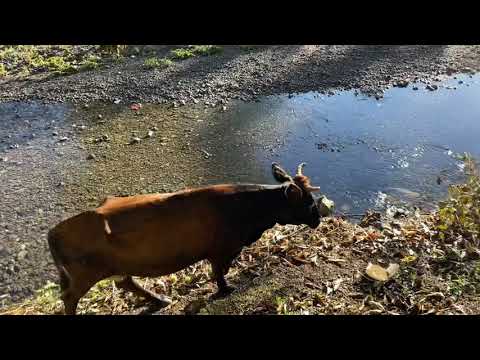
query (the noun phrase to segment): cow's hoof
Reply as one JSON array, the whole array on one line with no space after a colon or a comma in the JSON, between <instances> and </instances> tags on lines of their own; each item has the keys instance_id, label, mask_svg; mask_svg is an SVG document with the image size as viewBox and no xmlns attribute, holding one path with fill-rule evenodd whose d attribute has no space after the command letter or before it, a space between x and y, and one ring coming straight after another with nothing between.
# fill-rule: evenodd
<instances>
[{"instance_id":1,"label":"cow's hoof","mask_svg":"<svg viewBox=\"0 0 480 360\"><path fill-rule=\"evenodd\" d=\"M223 298L229 295L236 290L234 287L230 286L225 286L217 291L216 293L212 295L212 299L218 299Z\"/></svg>"}]
</instances>

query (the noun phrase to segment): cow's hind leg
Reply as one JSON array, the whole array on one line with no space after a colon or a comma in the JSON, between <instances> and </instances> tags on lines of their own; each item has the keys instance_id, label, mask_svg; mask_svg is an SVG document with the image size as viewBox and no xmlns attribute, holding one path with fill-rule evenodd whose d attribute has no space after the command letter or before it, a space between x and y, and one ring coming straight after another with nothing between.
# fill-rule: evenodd
<instances>
[{"instance_id":1,"label":"cow's hind leg","mask_svg":"<svg viewBox=\"0 0 480 360\"><path fill-rule=\"evenodd\" d=\"M140 296L145 297L150 300L153 300L157 302L162 306L166 306L173 302L169 298L163 295L158 294L143 287L136 281L130 276L126 276L121 280L116 280L115 282L116 286L123 289L134 293Z\"/></svg>"},{"instance_id":2,"label":"cow's hind leg","mask_svg":"<svg viewBox=\"0 0 480 360\"><path fill-rule=\"evenodd\" d=\"M64 303L65 315L75 315L79 300L90 290L90 288L94 286L99 279L82 279L82 282L77 282L73 284L67 289L63 291L61 297Z\"/></svg>"},{"instance_id":3,"label":"cow's hind leg","mask_svg":"<svg viewBox=\"0 0 480 360\"><path fill-rule=\"evenodd\" d=\"M85 266L76 264L74 265L69 265L67 270L66 268L60 268L60 284L62 293L61 297L63 301L66 315L75 315L79 300L99 281L105 278L105 274L101 271L93 268L88 268Z\"/></svg>"}]
</instances>

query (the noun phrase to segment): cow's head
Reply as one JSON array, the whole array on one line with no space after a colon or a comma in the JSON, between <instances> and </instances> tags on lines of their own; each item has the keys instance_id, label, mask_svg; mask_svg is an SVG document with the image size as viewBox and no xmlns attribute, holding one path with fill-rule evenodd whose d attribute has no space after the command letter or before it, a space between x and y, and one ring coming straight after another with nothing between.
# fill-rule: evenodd
<instances>
[{"instance_id":1,"label":"cow's head","mask_svg":"<svg viewBox=\"0 0 480 360\"><path fill-rule=\"evenodd\" d=\"M291 224L305 224L315 229L320 223L320 217L317 205L312 195L312 192L319 191L319 187L311 186L309 178L303 175L302 171L305 163L302 163L298 166L296 175L292 178L288 173L277 164L273 162L272 167L273 176L276 180L283 184L283 192L288 205L281 213L279 220L280 225Z\"/></svg>"}]
</instances>

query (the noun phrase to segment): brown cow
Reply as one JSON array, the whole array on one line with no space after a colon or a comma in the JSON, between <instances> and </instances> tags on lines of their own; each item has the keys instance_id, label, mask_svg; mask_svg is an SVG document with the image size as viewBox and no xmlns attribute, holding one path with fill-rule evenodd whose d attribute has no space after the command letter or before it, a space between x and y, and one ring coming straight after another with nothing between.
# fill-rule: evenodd
<instances>
[{"instance_id":1,"label":"brown cow","mask_svg":"<svg viewBox=\"0 0 480 360\"><path fill-rule=\"evenodd\" d=\"M264 231L278 224L305 224L315 229L319 224L320 218L317 206L310 193L320 188L311 186L308 178L302 174L303 163L299 165L296 176L292 178L278 165L274 163L272 169L274 178L282 185L218 185L169 193L107 198L101 206L63 221L51 230L48 235L49 247L60 274L60 284L66 314L75 314L79 299L98 281L120 275L123 280L116 280L117 286L154 298L166 304L169 299L144 289L131 276L156 277L174 273L204 259L209 260L218 288L217 297L226 295L233 291L224 278L233 260L243 248L258 240Z\"/></svg>"}]
</instances>

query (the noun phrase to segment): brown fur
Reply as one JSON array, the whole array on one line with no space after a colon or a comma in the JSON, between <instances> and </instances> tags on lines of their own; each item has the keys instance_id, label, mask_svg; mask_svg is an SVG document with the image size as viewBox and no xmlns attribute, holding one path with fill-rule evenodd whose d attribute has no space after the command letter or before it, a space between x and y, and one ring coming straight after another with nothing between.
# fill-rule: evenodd
<instances>
[{"instance_id":1,"label":"brown fur","mask_svg":"<svg viewBox=\"0 0 480 360\"><path fill-rule=\"evenodd\" d=\"M219 287L219 293L227 293L231 290L226 283L224 277L232 261L243 247L256 241L265 230L273 226L276 222L285 223L289 221L292 206L285 197L286 184L277 186L257 185L219 185L164 194L141 195L121 198L109 197L97 208L63 221L51 230L48 237L51 252L59 271L66 314L75 314L78 301L97 281L113 276L124 276L129 289L137 286L131 281L131 276L156 277L173 273L206 258L212 263L213 273ZM306 180L302 177L299 181L302 185Z\"/></svg>"}]
</instances>

